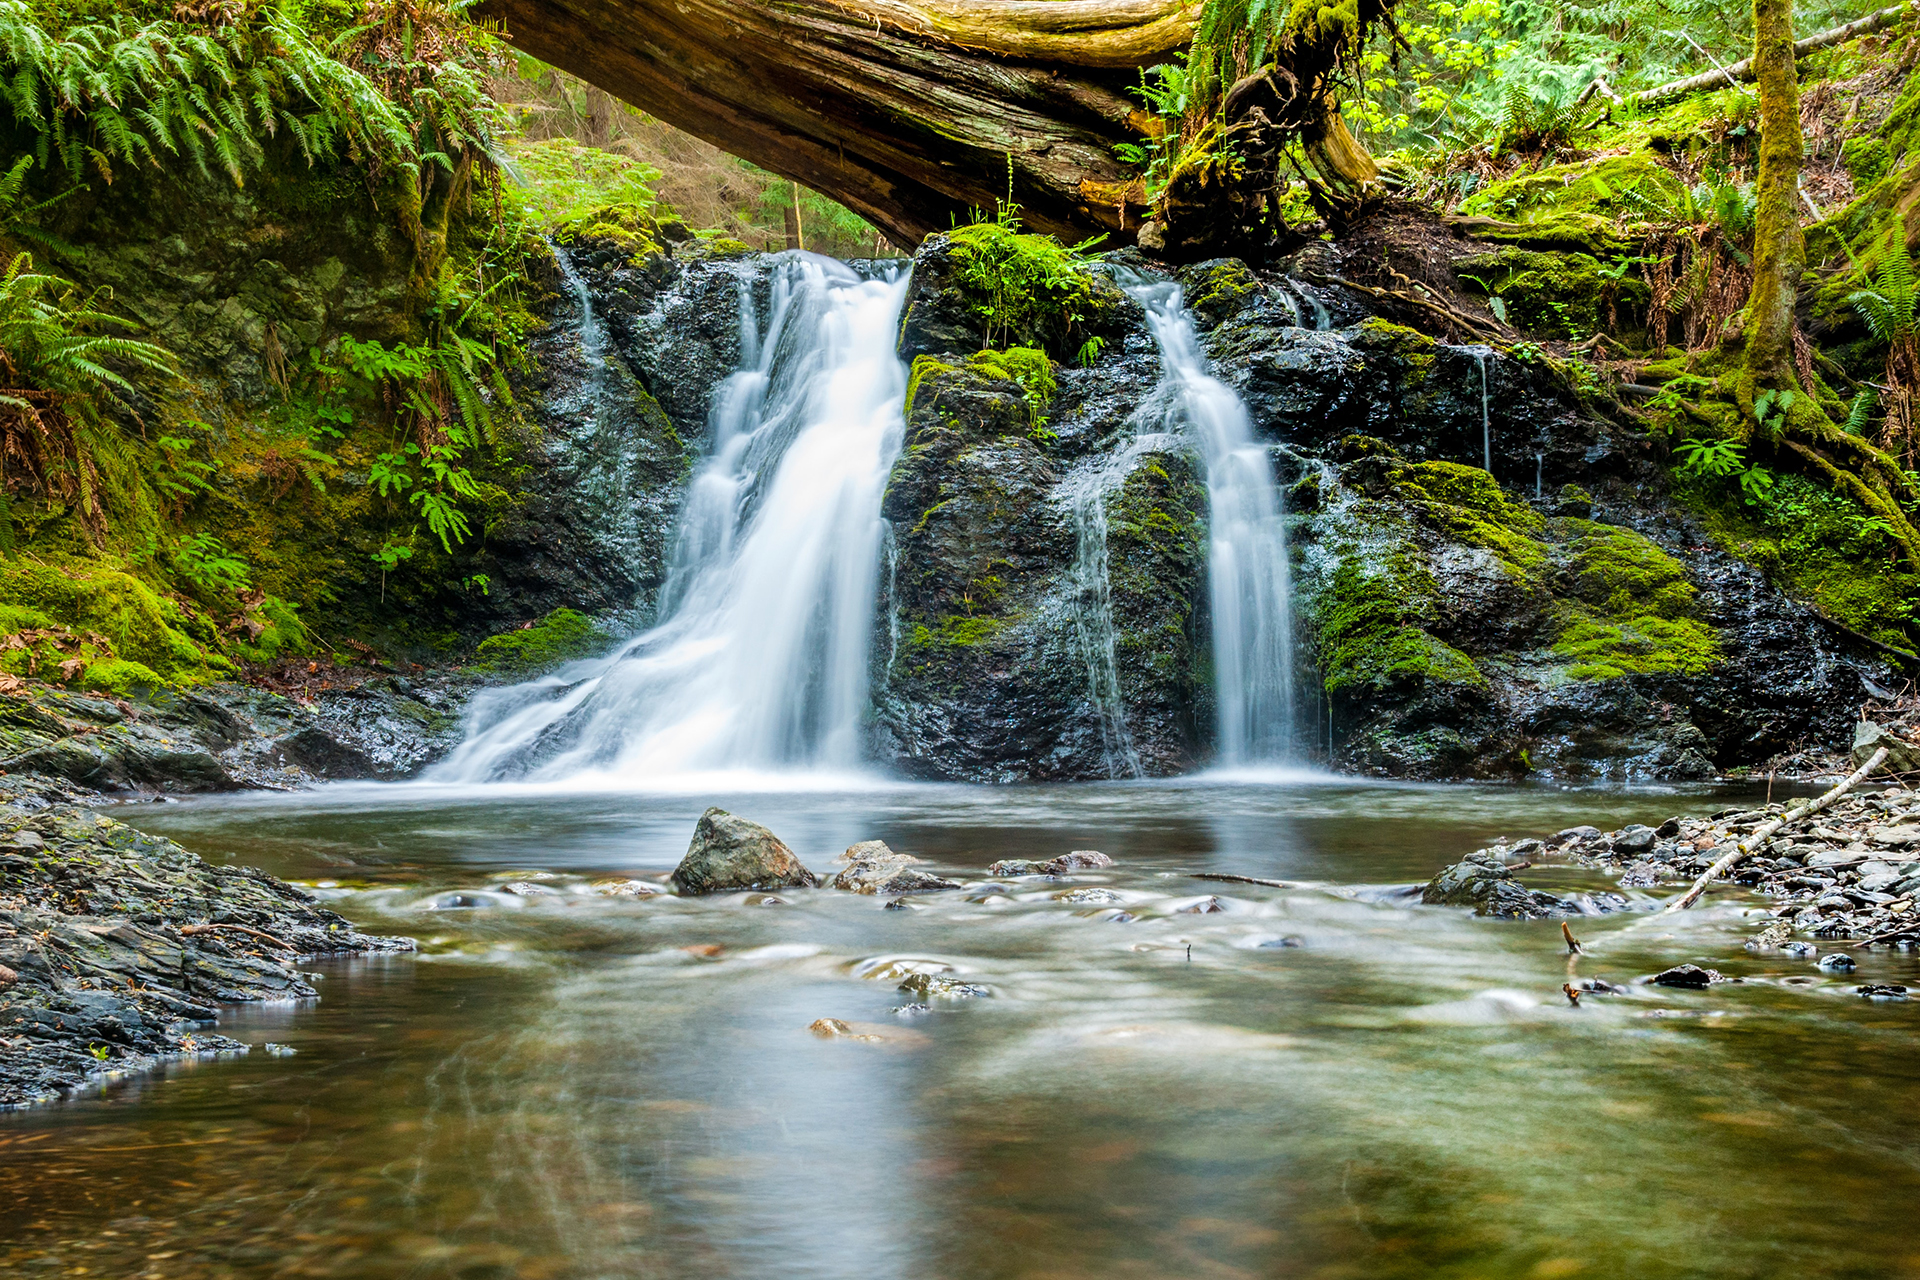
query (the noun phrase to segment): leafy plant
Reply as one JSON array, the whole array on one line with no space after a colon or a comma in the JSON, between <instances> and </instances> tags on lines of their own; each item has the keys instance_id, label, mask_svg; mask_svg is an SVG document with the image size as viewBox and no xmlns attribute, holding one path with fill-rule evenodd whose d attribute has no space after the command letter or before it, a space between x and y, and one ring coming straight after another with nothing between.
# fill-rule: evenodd
<instances>
[{"instance_id":1,"label":"leafy plant","mask_svg":"<svg viewBox=\"0 0 1920 1280\"><path fill-rule=\"evenodd\" d=\"M1878 264L1875 289L1854 291L1848 298L1875 339L1886 344L1885 385L1881 398L1886 411L1879 442L1911 467L1916 450L1915 427L1915 401L1920 392L1920 277L1907 245L1903 217L1895 216Z\"/></svg>"},{"instance_id":2,"label":"leafy plant","mask_svg":"<svg viewBox=\"0 0 1920 1280\"><path fill-rule=\"evenodd\" d=\"M215 596L245 592L251 585L250 568L244 561L233 555L221 539L210 533L200 532L183 539L175 552L175 559L184 574L202 591Z\"/></svg>"},{"instance_id":3,"label":"leafy plant","mask_svg":"<svg viewBox=\"0 0 1920 1280\"><path fill-rule=\"evenodd\" d=\"M13 487L55 492L76 503L88 528L97 534L103 526L98 467L76 431L99 422L102 409L111 403L127 408L126 397L136 394L132 381L112 366L169 377L176 373L173 355L156 345L99 332L110 327L131 328L133 323L100 309L101 294L83 296L65 280L33 272L31 255L16 255L0 281L0 494Z\"/></svg>"}]
</instances>

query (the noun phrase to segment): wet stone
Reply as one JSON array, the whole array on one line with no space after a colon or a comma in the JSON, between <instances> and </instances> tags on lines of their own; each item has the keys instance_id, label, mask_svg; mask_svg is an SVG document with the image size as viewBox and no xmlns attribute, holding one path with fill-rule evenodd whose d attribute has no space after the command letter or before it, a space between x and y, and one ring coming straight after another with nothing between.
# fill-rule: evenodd
<instances>
[{"instance_id":1,"label":"wet stone","mask_svg":"<svg viewBox=\"0 0 1920 1280\"><path fill-rule=\"evenodd\" d=\"M1725 981L1724 976L1717 971L1689 963L1675 966L1652 977L1649 982L1656 985L1686 989L1703 989L1718 981Z\"/></svg>"},{"instance_id":2,"label":"wet stone","mask_svg":"<svg viewBox=\"0 0 1920 1280\"><path fill-rule=\"evenodd\" d=\"M916 973L909 976L899 984L899 990L927 999L962 999L990 995L989 990L984 986L968 983L943 974Z\"/></svg>"},{"instance_id":3,"label":"wet stone","mask_svg":"<svg viewBox=\"0 0 1920 1280\"><path fill-rule=\"evenodd\" d=\"M1121 902L1120 895L1110 890L1093 887L1072 890L1056 895L1055 901L1072 904L1108 904Z\"/></svg>"},{"instance_id":4,"label":"wet stone","mask_svg":"<svg viewBox=\"0 0 1920 1280\"><path fill-rule=\"evenodd\" d=\"M1305 946L1304 940L1296 936L1289 935L1280 938L1263 940L1256 945L1261 949L1284 949L1301 948Z\"/></svg>"},{"instance_id":5,"label":"wet stone","mask_svg":"<svg viewBox=\"0 0 1920 1280\"><path fill-rule=\"evenodd\" d=\"M710 808L701 816L688 852L670 878L677 893L690 896L742 890L768 890L792 887L814 887L818 882L787 846L766 828L718 808Z\"/></svg>"},{"instance_id":6,"label":"wet stone","mask_svg":"<svg viewBox=\"0 0 1920 1280\"><path fill-rule=\"evenodd\" d=\"M1219 898L1210 896L1199 901L1177 909L1176 914L1209 914L1226 912L1226 908Z\"/></svg>"},{"instance_id":7,"label":"wet stone","mask_svg":"<svg viewBox=\"0 0 1920 1280\"><path fill-rule=\"evenodd\" d=\"M1623 829L1613 841L1611 847L1615 853L1631 856L1643 855L1651 851L1657 839L1654 829L1642 825L1634 824Z\"/></svg>"},{"instance_id":8,"label":"wet stone","mask_svg":"<svg viewBox=\"0 0 1920 1280\"><path fill-rule=\"evenodd\" d=\"M1909 998L1909 988L1898 984L1865 984L1856 988L1856 993L1865 998L1876 1000L1905 1000Z\"/></svg>"},{"instance_id":9,"label":"wet stone","mask_svg":"<svg viewBox=\"0 0 1920 1280\"><path fill-rule=\"evenodd\" d=\"M1855 962L1851 956L1844 953L1831 953L1820 957L1816 963L1818 968L1831 972L1852 972L1856 967Z\"/></svg>"},{"instance_id":10,"label":"wet stone","mask_svg":"<svg viewBox=\"0 0 1920 1280\"><path fill-rule=\"evenodd\" d=\"M1598 828L1588 825L1581 825L1561 830L1546 843L1555 847L1569 843L1598 839L1602 834Z\"/></svg>"},{"instance_id":11,"label":"wet stone","mask_svg":"<svg viewBox=\"0 0 1920 1280\"><path fill-rule=\"evenodd\" d=\"M498 886L501 892L521 897L558 897L562 896L558 891L544 885L528 881L513 881Z\"/></svg>"},{"instance_id":12,"label":"wet stone","mask_svg":"<svg viewBox=\"0 0 1920 1280\"><path fill-rule=\"evenodd\" d=\"M873 840L851 846L837 861L846 865L830 880L830 888L869 895L900 894L957 890L963 887L960 883L917 869L923 863L922 859L893 851L883 841Z\"/></svg>"}]
</instances>

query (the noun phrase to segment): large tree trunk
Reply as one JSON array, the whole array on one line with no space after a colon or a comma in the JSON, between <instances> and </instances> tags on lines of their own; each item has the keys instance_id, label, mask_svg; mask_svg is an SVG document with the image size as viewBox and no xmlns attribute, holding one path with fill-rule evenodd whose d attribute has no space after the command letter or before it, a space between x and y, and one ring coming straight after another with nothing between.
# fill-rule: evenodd
<instances>
[{"instance_id":1,"label":"large tree trunk","mask_svg":"<svg viewBox=\"0 0 1920 1280\"><path fill-rule=\"evenodd\" d=\"M1072 241L1100 232L1129 244L1146 215L1145 192L1136 172L1113 154L1117 143L1138 143L1150 125L1128 92L1141 67L1167 61L1190 42L1199 3L1174 0L485 0L480 15L503 23L510 43L718 146L844 203L904 245L1011 194L1030 227Z\"/></svg>"},{"instance_id":2,"label":"large tree trunk","mask_svg":"<svg viewBox=\"0 0 1920 1280\"><path fill-rule=\"evenodd\" d=\"M1796 73L1791 0L1754 0L1756 39L1753 63L1758 89L1760 116L1759 170L1757 179L1752 284L1744 337L1746 368L1756 388L1796 389L1792 341L1797 286L1805 267L1805 247L1797 188L1804 154Z\"/></svg>"}]
</instances>

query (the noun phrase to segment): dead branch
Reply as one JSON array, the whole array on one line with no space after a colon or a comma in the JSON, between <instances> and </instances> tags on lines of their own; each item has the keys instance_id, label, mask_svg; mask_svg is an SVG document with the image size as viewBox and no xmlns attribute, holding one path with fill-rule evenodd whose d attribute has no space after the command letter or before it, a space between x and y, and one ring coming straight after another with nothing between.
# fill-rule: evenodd
<instances>
[{"instance_id":1,"label":"dead branch","mask_svg":"<svg viewBox=\"0 0 1920 1280\"><path fill-rule=\"evenodd\" d=\"M1753 60L1749 58L1725 67L1674 81L1629 95L1626 102L1634 106L1655 105L1672 99L1735 82L1752 82L1755 78ZM1920 12L1920 0L1909 1L1814 35L1795 43L1794 52L1796 59L1819 49L1846 42L1896 24L1911 12Z\"/></svg>"},{"instance_id":2,"label":"dead branch","mask_svg":"<svg viewBox=\"0 0 1920 1280\"><path fill-rule=\"evenodd\" d=\"M1786 813L1769 823L1765 824L1707 869L1686 892L1665 908L1662 915L1690 908L1703 894L1710 883L1764 844L1776 833L1785 827L1821 811L1846 794L1856 785L1874 772L1886 760L1888 749L1881 746L1859 769L1820 797Z\"/></svg>"}]
</instances>

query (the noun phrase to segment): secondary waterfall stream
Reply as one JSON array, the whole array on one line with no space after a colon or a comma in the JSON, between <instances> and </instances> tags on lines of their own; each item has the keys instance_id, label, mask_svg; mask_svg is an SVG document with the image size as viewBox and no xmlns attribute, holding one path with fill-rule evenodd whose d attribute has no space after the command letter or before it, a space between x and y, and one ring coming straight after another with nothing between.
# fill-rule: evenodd
<instances>
[{"instance_id":1,"label":"secondary waterfall stream","mask_svg":"<svg viewBox=\"0 0 1920 1280\"><path fill-rule=\"evenodd\" d=\"M1127 291L1142 303L1162 359L1162 389L1170 394L1169 425L1185 430L1199 447L1205 464L1209 499L1209 579L1218 718L1218 763L1228 769L1283 760L1292 738L1293 674L1289 569L1281 500L1268 450L1256 437L1241 397L1210 373L1196 330L1177 284L1128 282Z\"/></svg>"},{"instance_id":2,"label":"secondary waterfall stream","mask_svg":"<svg viewBox=\"0 0 1920 1280\"><path fill-rule=\"evenodd\" d=\"M742 301L741 367L719 388L710 417L710 452L690 484L658 623L601 659L569 665L546 678L481 694L473 702L467 740L427 777L434 782L549 781L595 775L615 782L732 770L853 767L858 764L878 561L884 534L880 505L888 470L901 444L905 373L894 352L894 331L907 282L863 279L840 263L805 255L776 265L764 334L748 298ZM584 288L568 270L581 304L581 347L594 356L606 342Z\"/></svg>"}]
</instances>

